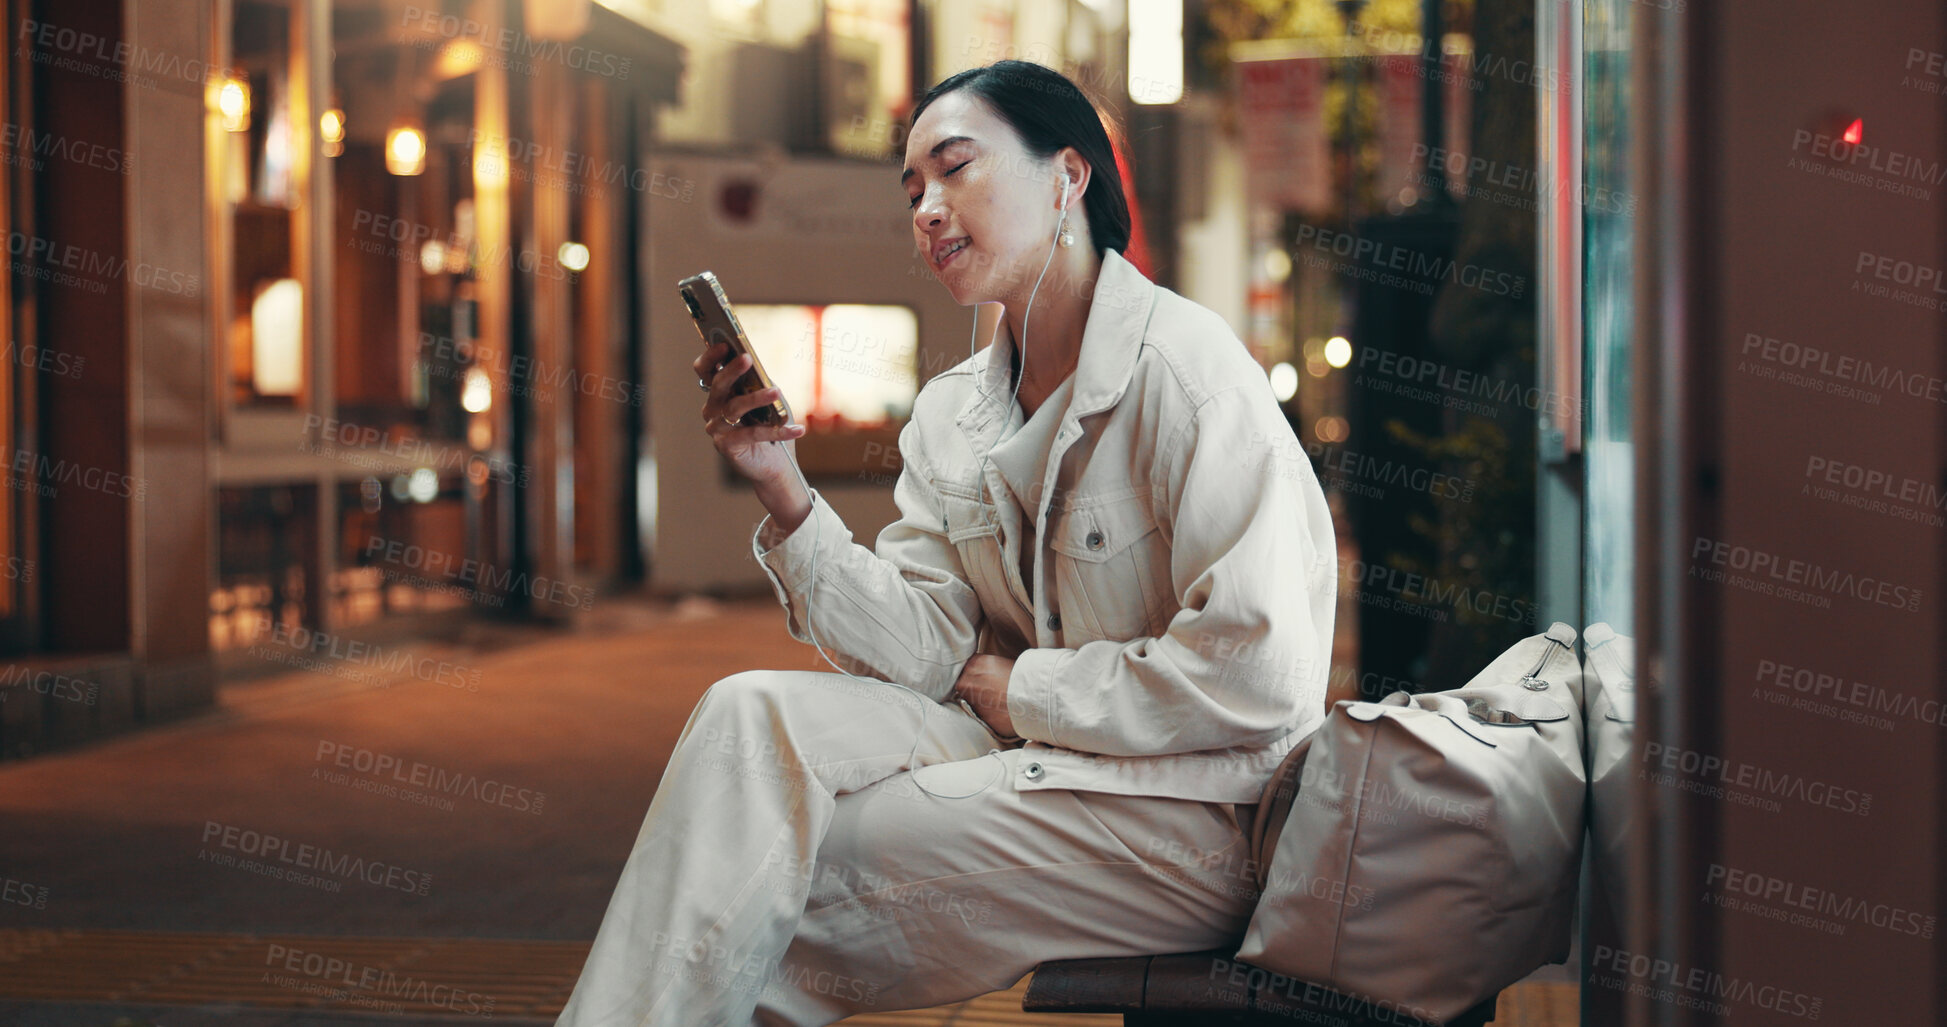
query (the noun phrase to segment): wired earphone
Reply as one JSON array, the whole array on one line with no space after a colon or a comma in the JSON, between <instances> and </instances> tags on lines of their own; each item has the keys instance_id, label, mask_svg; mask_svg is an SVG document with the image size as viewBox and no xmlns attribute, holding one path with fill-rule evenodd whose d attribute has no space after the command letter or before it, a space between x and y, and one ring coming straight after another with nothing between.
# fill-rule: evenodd
<instances>
[{"instance_id":1,"label":"wired earphone","mask_svg":"<svg viewBox=\"0 0 1947 1027\"><path fill-rule=\"evenodd\" d=\"M905 762L913 772L921 768L911 766L923 736L929 707L937 703L923 693L900 683L862 677L839 666L826 651L813 624L813 601L817 580L820 527L814 524L813 548L805 606L805 627L814 647L827 665L845 677L874 686L887 685L910 692L919 700L920 722ZM1022 321L1022 336L1018 349L1021 371L1015 375L1009 403L1010 407L1017 399L1021 379L1025 376L1027 335L1033 304L1057 246L1073 246L1075 236L1068 228L1068 206L1073 184L1071 176L1064 170L1062 177L1061 217L1042 268L1031 291ZM937 798L968 798L982 793L992 786L1006 770L1004 761L993 778L976 791L963 795L942 795L927 788L915 775L912 783L922 791ZM814 495L795 457L791 463L809 500ZM970 337L970 361L975 356L979 313L976 309ZM979 475L984 478L987 456L983 453ZM985 754L1000 760L1000 750L996 748ZM971 707L963 698L960 702L970 715L975 715ZM980 379L977 373L975 380L977 391Z\"/></svg>"}]
</instances>

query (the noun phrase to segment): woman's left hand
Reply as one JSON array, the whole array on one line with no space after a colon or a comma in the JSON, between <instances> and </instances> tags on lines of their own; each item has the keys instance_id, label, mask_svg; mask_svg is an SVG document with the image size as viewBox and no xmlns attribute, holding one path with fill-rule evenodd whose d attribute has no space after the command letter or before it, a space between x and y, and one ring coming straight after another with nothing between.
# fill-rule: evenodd
<instances>
[{"instance_id":1,"label":"woman's left hand","mask_svg":"<svg viewBox=\"0 0 1947 1027\"><path fill-rule=\"evenodd\" d=\"M999 735L1013 737L1016 733L1007 706L1007 691L1014 660L993 655L977 654L969 659L957 679L954 691L957 696L964 698L982 720Z\"/></svg>"}]
</instances>

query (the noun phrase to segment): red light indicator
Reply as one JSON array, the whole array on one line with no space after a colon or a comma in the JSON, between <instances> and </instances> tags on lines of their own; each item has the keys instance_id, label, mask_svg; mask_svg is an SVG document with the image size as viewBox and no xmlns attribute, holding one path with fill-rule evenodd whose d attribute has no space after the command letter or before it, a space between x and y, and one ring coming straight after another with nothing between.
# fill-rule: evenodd
<instances>
[{"instance_id":1,"label":"red light indicator","mask_svg":"<svg viewBox=\"0 0 1947 1027\"><path fill-rule=\"evenodd\" d=\"M1855 118L1844 132L1842 137L1844 142L1850 145L1857 145L1863 140L1863 118Z\"/></svg>"}]
</instances>

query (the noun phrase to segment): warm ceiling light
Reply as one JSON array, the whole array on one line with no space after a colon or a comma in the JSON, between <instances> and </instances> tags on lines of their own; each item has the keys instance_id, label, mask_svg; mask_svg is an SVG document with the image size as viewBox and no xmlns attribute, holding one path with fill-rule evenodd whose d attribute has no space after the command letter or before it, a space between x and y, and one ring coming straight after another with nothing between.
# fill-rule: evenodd
<instances>
[{"instance_id":1,"label":"warm ceiling light","mask_svg":"<svg viewBox=\"0 0 1947 1027\"><path fill-rule=\"evenodd\" d=\"M427 146L423 132L414 125L399 125L389 130L386 141L386 167L391 174L402 176L415 176L424 172Z\"/></svg>"},{"instance_id":2,"label":"warm ceiling light","mask_svg":"<svg viewBox=\"0 0 1947 1027\"><path fill-rule=\"evenodd\" d=\"M492 386L490 377L486 371L477 366L468 369L465 376L461 399L462 408L471 413L484 413L492 407Z\"/></svg>"},{"instance_id":3,"label":"warm ceiling light","mask_svg":"<svg viewBox=\"0 0 1947 1027\"><path fill-rule=\"evenodd\" d=\"M1353 350L1349 341L1341 336L1334 336L1326 342L1323 353L1327 363L1336 368L1343 368L1349 364L1353 355Z\"/></svg>"},{"instance_id":4,"label":"warm ceiling light","mask_svg":"<svg viewBox=\"0 0 1947 1027\"><path fill-rule=\"evenodd\" d=\"M1292 265L1289 254L1284 249L1271 249L1266 252L1263 261L1264 275L1271 283L1282 283L1288 279L1292 269Z\"/></svg>"},{"instance_id":5,"label":"warm ceiling light","mask_svg":"<svg viewBox=\"0 0 1947 1027\"><path fill-rule=\"evenodd\" d=\"M247 80L241 73L232 71L225 75L218 89L217 108L226 131L234 133L246 132L250 127L251 97Z\"/></svg>"},{"instance_id":6,"label":"warm ceiling light","mask_svg":"<svg viewBox=\"0 0 1947 1027\"><path fill-rule=\"evenodd\" d=\"M588 267L590 260L590 252L587 246L578 242L569 241L562 243L557 252L557 261L563 267L572 272L581 272Z\"/></svg>"},{"instance_id":7,"label":"warm ceiling light","mask_svg":"<svg viewBox=\"0 0 1947 1027\"><path fill-rule=\"evenodd\" d=\"M1299 376L1296 368L1288 362L1280 362L1271 367L1268 374L1270 384L1275 398L1280 402L1288 401L1297 393L1299 385Z\"/></svg>"},{"instance_id":8,"label":"warm ceiling light","mask_svg":"<svg viewBox=\"0 0 1947 1027\"><path fill-rule=\"evenodd\" d=\"M319 127L324 151L327 156L334 157L342 155L345 136L345 115L341 109L334 108L324 111L320 118Z\"/></svg>"}]
</instances>

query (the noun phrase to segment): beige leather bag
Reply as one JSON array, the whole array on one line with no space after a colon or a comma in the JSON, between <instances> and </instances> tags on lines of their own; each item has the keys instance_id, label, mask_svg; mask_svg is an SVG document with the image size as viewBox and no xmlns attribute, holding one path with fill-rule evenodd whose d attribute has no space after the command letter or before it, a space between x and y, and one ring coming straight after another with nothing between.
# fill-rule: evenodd
<instances>
[{"instance_id":1,"label":"beige leather bag","mask_svg":"<svg viewBox=\"0 0 1947 1027\"><path fill-rule=\"evenodd\" d=\"M1380 702L1339 702L1318 731L1287 758L1258 805L1252 828L1262 894L1237 959L1325 987L1432 1022L1442 1023L1545 964L1567 959L1584 825L1585 785L1581 716L1582 670L1574 651L1575 629L1559 622L1505 651L1463 688L1443 693L1394 693Z\"/></svg>"}]
</instances>

